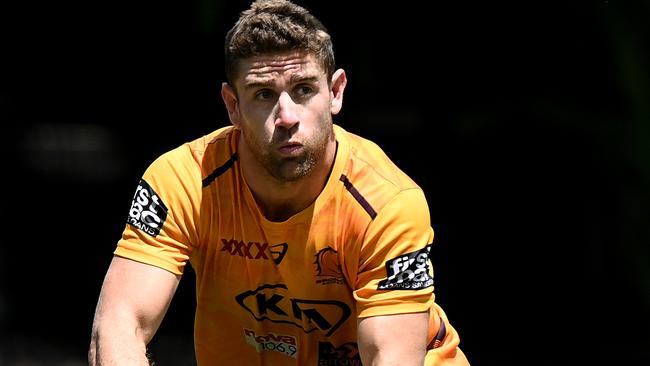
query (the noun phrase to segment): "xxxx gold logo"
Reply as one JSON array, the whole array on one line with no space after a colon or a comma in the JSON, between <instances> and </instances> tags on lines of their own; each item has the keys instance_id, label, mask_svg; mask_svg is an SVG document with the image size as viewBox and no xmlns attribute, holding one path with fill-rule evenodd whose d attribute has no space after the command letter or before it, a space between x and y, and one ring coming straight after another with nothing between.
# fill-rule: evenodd
<instances>
[{"instance_id":1,"label":"xxxx gold logo","mask_svg":"<svg viewBox=\"0 0 650 366\"><path fill-rule=\"evenodd\" d=\"M317 279L315 283L324 285L331 284L343 284L345 281L340 264L337 251L328 246L328 247L322 249L316 253L316 259L314 263L316 266L316 276L321 278Z\"/></svg>"},{"instance_id":2,"label":"xxxx gold logo","mask_svg":"<svg viewBox=\"0 0 650 366\"><path fill-rule=\"evenodd\" d=\"M230 255L242 257L254 260L271 260L276 264L280 264L280 263L286 254L288 249L288 244L284 243L273 245L269 245L268 243L252 242L245 242L240 240L230 239L231 240L221 239L222 243L221 251L229 253Z\"/></svg>"}]
</instances>

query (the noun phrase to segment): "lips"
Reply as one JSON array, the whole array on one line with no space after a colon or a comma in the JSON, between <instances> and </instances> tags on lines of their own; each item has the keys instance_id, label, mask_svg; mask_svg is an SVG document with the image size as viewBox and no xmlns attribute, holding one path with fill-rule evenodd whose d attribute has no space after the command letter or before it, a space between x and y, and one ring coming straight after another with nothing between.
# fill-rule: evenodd
<instances>
[{"instance_id":1,"label":"lips","mask_svg":"<svg viewBox=\"0 0 650 366\"><path fill-rule=\"evenodd\" d=\"M278 149L282 154L293 155L291 154L296 154L302 150L303 146L302 144L295 142L289 142L284 144L282 144Z\"/></svg>"}]
</instances>

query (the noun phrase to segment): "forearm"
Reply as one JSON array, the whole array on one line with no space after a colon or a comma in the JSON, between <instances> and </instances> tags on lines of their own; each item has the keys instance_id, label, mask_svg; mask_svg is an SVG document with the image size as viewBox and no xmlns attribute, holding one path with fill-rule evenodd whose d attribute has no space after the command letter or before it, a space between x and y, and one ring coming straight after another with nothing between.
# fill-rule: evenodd
<instances>
[{"instance_id":1,"label":"forearm","mask_svg":"<svg viewBox=\"0 0 650 366\"><path fill-rule=\"evenodd\" d=\"M107 329L99 327L93 330L88 357L90 366L146 366L150 365L146 353L146 342L137 332L132 330L118 329L114 327Z\"/></svg>"},{"instance_id":2,"label":"forearm","mask_svg":"<svg viewBox=\"0 0 650 366\"><path fill-rule=\"evenodd\" d=\"M106 328L99 326L93 329L88 357L90 366L150 366L146 353L146 341L132 327L129 331L122 323L121 327L118 323L113 326Z\"/></svg>"},{"instance_id":3,"label":"forearm","mask_svg":"<svg viewBox=\"0 0 650 366\"><path fill-rule=\"evenodd\" d=\"M91 341L88 357L90 366L142 366L149 365L146 352L146 347L160 325L181 277L162 269L119 257L114 257L102 287L93 323Z\"/></svg>"}]
</instances>

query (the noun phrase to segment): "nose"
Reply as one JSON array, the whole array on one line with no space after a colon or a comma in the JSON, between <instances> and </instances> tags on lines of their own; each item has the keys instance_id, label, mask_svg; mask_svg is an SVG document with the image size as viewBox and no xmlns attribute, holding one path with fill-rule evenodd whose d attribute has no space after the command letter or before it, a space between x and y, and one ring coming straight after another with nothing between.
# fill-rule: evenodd
<instances>
[{"instance_id":1,"label":"nose","mask_svg":"<svg viewBox=\"0 0 650 366\"><path fill-rule=\"evenodd\" d=\"M278 101L275 122L276 127L282 127L290 129L299 122L299 116L297 112L298 106L292 99L288 93L284 92L279 95Z\"/></svg>"}]
</instances>

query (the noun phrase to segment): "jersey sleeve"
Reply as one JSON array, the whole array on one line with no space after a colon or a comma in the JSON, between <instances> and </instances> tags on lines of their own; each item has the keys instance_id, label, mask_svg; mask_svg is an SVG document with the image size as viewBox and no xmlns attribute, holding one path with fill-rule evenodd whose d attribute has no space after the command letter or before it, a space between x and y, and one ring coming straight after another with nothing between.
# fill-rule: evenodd
<instances>
[{"instance_id":1,"label":"jersey sleeve","mask_svg":"<svg viewBox=\"0 0 650 366\"><path fill-rule=\"evenodd\" d=\"M201 182L200 169L189 151L189 146L185 145L162 155L147 168L136 189L127 217L127 222L114 254L123 257L159 267L178 275L182 274L193 248L198 241L196 225L198 221L201 196Z\"/></svg>"},{"instance_id":2,"label":"jersey sleeve","mask_svg":"<svg viewBox=\"0 0 650 366\"><path fill-rule=\"evenodd\" d=\"M357 302L357 312L359 317L428 311L434 303L433 288L433 270L429 256L434 235L431 227L428 207L423 191L417 187L401 191L379 211L366 232L359 255L359 270L353 294Z\"/></svg>"}]
</instances>

